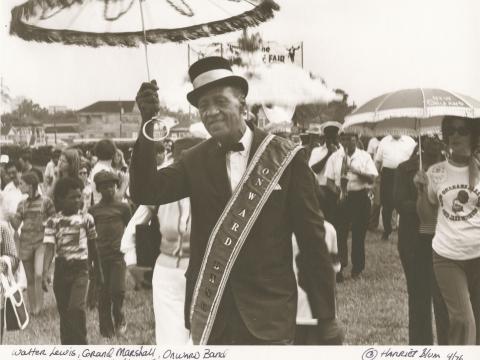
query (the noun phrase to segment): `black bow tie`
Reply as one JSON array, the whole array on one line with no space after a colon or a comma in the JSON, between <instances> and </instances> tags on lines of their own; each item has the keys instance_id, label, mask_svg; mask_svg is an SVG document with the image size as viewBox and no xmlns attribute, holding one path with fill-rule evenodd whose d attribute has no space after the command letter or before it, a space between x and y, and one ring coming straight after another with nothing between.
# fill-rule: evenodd
<instances>
[{"instance_id":1,"label":"black bow tie","mask_svg":"<svg viewBox=\"0 0 480 360\"><path fill-rule=\"evenodd\" d=\"M226 145L219 143L219 149L223 152L225 153L230 152L239 152L244 150L245 149L242 143L240 142L236 142L238 143L230 144Z\"/></svg>"}]
</instances>

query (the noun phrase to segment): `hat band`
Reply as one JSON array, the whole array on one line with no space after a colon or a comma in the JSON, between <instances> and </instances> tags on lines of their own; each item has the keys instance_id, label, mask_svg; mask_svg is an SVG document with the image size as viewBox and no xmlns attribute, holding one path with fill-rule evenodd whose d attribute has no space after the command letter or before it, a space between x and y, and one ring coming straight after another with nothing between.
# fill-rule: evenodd
<instances>
[{"instance_id":1,"label":"hat band","mask_svg":"<svg viewBox=\"0 0 480 360\"><path fill-rule=\"evenodd\" d=\"M196 89L207 84L220 79L230 76L234 75L232 71L225 69L215 69L199 74L192 82L194 89Z\"/></svg>"}]
</instances>

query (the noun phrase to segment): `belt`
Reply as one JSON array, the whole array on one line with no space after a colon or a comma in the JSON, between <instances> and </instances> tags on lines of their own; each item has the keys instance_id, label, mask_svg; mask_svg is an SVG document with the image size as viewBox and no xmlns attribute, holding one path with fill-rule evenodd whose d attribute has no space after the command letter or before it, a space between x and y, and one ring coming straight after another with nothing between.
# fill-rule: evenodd
<instances>
[{"instance_id":1,"label":"belt","mask_svg":"<svg viewBox=\"0 0 480 360\"><path fill-rule=\"evenodd\" d=\"M363 188L365 189L355 190L348 190L347 193L350 194L360 194L364 192L367 192L372 189L368 188Z\"/></svg>"},{"instance_id":2,"label":"belt","mask_svg":"<svg viewBox=\"0 0 480 360\"><path fill-rule=\"evenodd\" d=\"M156 265L159 265L163 267L173 268L177 268L185 270L187 269L189 262L189 258L181 258L163 253L161 253L158 257L156 261Z\"/></svg>"},{"instance_id":3,"label":"belt","mask_svg":"<svg viewBox=\"0 0 480 360\"><path fill-rule=\"evenodd\" d=\"M55 263L62 263L75 264L88 263L88 259L66 259L66 258L62 256L57 256L59 257L55 257Z\"/></svg>"}]
</instances>

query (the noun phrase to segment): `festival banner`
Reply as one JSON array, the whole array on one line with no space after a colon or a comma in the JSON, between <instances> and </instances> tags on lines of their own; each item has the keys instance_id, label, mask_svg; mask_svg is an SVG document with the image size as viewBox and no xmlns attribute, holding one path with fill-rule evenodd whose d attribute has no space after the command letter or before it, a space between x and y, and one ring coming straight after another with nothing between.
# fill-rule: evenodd
<instances>
[{"instance_id":1,"label":"festival banner","mask_svg":"<svg viewBox=\"0 0 480 360\"><path fill-rule=\"evenodd\" d=\"M284 44L274 41L267 41L262 43L261 51L262 53L262 59L265 64L280 63L293 64L303 68L303 43L301 42L294 44ZM227 59L229 59L232 64L237 64L241 54L241 48L235 43L225 42L227 43L213 42L215 43L190 45L189 48L189 52L190 64L206 56L221 56Z\"/></svg>"}]
</instances>

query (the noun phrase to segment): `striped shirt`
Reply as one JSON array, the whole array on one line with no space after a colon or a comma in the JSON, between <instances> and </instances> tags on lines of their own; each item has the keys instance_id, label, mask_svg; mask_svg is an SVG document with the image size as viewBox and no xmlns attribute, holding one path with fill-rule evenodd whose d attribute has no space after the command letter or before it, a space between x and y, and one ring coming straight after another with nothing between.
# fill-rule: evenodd
<instances>
[{"instance_id":1,"label":"striped shirt","mask_svg":"<svg viewBox=\"0 0 480 360\"><path fill-rule=\"evenodd\" d=\"M20 247L27 247L41 243L42 243L44 230L44 224L47 220L47 219L55 214L55 208L51 199L38 194L35 198L28 198L23 200L18 204L16 214L15 216L17 220L23 222L23 224L20 236Z\"/></svg>"},{"instance_id":2,"label":"striped shirt","mask_svg":"<svg viewBox=\"0 0 480 360\"><path fill-rule=\"evenodd\" d=\"M43 242L49 244L56 244L56 252L57 256L68 260L84 260L88 259L88 240L96 240L97 235L93 218L91 214L79 212L75 214L67 216L60 212L49 219L46 224L44 238Z\"/></svg>"}]
</instances>

